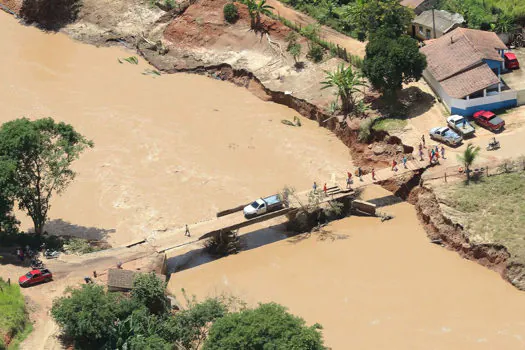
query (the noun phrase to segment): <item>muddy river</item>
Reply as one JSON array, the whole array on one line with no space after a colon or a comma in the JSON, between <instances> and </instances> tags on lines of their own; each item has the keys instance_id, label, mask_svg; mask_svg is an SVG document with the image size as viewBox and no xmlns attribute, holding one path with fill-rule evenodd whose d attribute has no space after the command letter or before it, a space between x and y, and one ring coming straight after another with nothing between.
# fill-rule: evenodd
<instances>
[{"instance_id":1,"label":"muddy river","mask_svg":"<svg viewBox=\"0 0 525 350\"><path fill-rule=\"evenodd\" d=\"M281 124L281 119L292 119L297 113L287 108L257 99L245 89L200 76L181 74L157 77L141 74L149 67L141 61L139 65L121 64L116 60L133 54L120 48L97 48L73 42L61 34L45 34L35 29L21 26L11 17L0 11L0 122L27 115L30 119L49 116L69 123L96 143L95 148L86 152L76 164L79 176L67 191L53 201L49 230L92 237L106 236L115 245L210 217L217 211L275 191L287 184L300 188L308 188L313 180L324 181L334 174L344 174L351 164L347 149L329 132L304 119L301 129ZM202 264L173 275L169 288L177 292L181 287L200 297L230 292L252 304L260 301L277 301L309 321L322 323L327 344L337 349L525 349L525 295L506 283L495 273L429 243L411 205L400 203L383 209L396 217L385 223L369 218L350 218L331 224L328 234L278 240L230 257ZM367 190L366 197L381 197L389 194L380 188ZM24 229L31 223L21 216ZM252 233L254 237L269 230Z\"/></svg>"}]
</instances>

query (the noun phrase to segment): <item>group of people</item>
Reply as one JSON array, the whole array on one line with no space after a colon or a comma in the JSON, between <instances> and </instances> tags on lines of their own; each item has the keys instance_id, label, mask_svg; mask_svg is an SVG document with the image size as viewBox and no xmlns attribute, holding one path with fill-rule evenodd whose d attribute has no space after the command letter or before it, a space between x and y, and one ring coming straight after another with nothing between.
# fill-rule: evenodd
<instances>
[{"instance_id":1,"label":"group of people","mask_svg":"<svg viewBox=\"0 0 525 350\"><path fill-rule=\"evenodd\" d=\"M438 145L433 146L435 147L430 147L429 152L428 150L429 163L432 164L439 163L439 158L446 159L445 154L445 149L443 145L442 144L440 148ZM424 153L423 149L426 148L424 135L422 135L421 141L419 144L419 153L420 161L424 161Z\"/></svg>"},{"instance_id":2,"label":"group of people","mask_svg":"<svg viewBox=\"0 0 525 350\"><path fill-rule=\"evenodd\" d=\"M35 255L35 253L27 244L25 248L17 248L16 250L16 254L19 260L22 262L24 261L26 257L30 259L32 259Z\"/></svg>"}]
</instances>

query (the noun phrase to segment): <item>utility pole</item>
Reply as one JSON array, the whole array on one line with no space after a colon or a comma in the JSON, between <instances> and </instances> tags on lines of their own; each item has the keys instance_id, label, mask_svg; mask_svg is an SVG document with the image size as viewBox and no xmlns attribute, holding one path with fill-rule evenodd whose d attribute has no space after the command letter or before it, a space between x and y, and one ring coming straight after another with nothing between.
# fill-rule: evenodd
<instances>
[{"instance_id":1,"label":"utility pole","mask_svg":"<svg viewBox=\"0 0 525 350\"><path fill-rule=\"evenodd\" d=\"M436 32L435 21L434 8L432 8L432 12L433 28L433 39L436 39Z\"/></svg>"}]
</instances>

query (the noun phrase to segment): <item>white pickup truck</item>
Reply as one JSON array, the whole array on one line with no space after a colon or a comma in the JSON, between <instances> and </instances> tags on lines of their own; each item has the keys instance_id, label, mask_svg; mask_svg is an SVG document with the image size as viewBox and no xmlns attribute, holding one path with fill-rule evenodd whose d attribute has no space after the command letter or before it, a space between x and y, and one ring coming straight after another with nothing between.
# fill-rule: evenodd
<instances>
[{"instance_id":1,"label":"white pickup truck","mask_svg":"<svg viewBox=\"0 0 525 350\"><path fill-rule=\"evenodd\" d=\"M252 203L244 208L244 215L246 218L250 218L275 211L283 208L283 202L279 196L280 195L273 195L264 198L260 198L256 200Z\"/></svg>"}]
</instances>

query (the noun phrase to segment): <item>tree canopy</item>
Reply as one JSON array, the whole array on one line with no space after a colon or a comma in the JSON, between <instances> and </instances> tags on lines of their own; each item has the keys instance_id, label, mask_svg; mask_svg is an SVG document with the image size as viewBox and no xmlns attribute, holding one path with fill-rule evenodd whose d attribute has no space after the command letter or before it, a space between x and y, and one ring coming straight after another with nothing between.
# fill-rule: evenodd
<instances>
[{"instance_id":1,"label":"tree canopy","mask_svg":"<svg viewBox=\"0 0 525 350\"><path fill-rule=\"evenodd\" d=\"M145 305L153 314L163 314L169 309L169 302L165 293L166 283L160 279L152 271L152 273L136 275L133 281L133 288L131 294L132 298L136 300L137 303Z\"/></svg>"},{"instance_id":2,"label":"tree canopy","mask_svg":"<svg viewBox=\"0 0 525 350\"><path fill-rule=\"evenodd\" d=\"M423 71L427 66L426 58L419 50L417 41L406 35L397 36L392 32L387 29L383 28L371 36L366 48L366 55L363 64L363 72L374 88L380 91L387 96L393 96L396 92L402 88L402 84L406 84L413 81L418 81L422 76Z\"/></svg>"},{"instance_id":3,"label":"tree canopy","mask_svg":"<svg viewBox=\"0 0 525 350\"><path fill-rule=\"evenodd\" d=\"M310 327L306 326L304 320L288 313L284 307L274 303L260 304L259 307L229 314L219 319L212 325L208 337L203 346L203 350L244 349L269 349L314 350L326 349L323 345L322 337L319 331L321 327L317 324Z\"/></svg>"},{"instance_id":4,"label":"tree canopy","mask_svg":"<svg viewBox=\"0 0 525 350\"><path fill-rule=\"evenodd\" d=\"M74 130L72 126L63 122L57 123L52 118L46 118L32 121L26 118L21 118L3 124L0 128L0 165L3 169L0 173L0 184L4 185L3 189L10 197L18 202L19 208L27 212L33 221L35 232L40 234L47 219L51 198L54 193L59 194L65 190L76 174L70 166L87 147L93 147L93 143Z\"/></svg>"},{"instance_id":5,"label":"tree canopy","mask_svg":"<svg viewBox=\"0 0 525 350\"><path fill-rule=\"evenodd\" d=\"M457 159L464 165L467 178L466 182L467 186L470 182L470 169L472 165L477 158L479 154L480 150L480 146L475 146L471 143L469 143L463 153L457 155Z\"/></svg>"}]
</instances>

